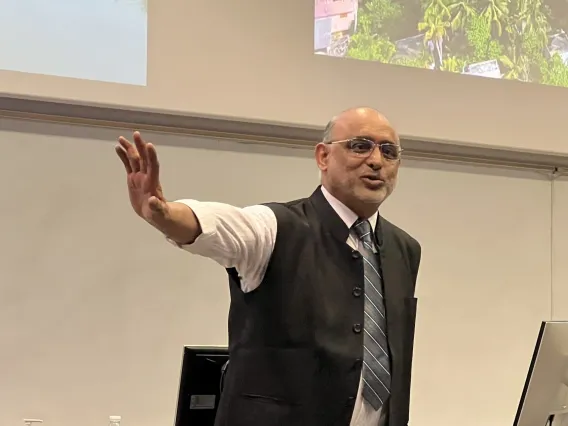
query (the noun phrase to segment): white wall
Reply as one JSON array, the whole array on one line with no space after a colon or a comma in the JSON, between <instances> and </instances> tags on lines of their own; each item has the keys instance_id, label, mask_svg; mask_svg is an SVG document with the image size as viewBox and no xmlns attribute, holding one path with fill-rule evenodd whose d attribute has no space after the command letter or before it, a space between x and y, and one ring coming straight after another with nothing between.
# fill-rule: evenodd
<instances>
[{"instance_id":1,"label":"white wall","mask_svg":"<svg viewBox=\"0 0 568 426\"><path fill-rule=\"evenodd\" d=\"M552 264L553 278L552 298L553 302L552 309L552 319L564 321L568 320L568 177L562 176L553 182L552 188L553 212L553 219L554 231L552 244L553 250Z\"/></svg>"},{"instance_id":2,"label":"white wall","mask_svg":"<svg viewBox=\"0 0 568 426\"><path fill-rule=\"evenodd\" d=\"M513 420L541 321L550 317L550 193L548 179L535 174L460 166L442 166L414 163L403 171L401 186L384 213L412 231L423 244L423 259L417 293L419 304L414 368L411 424L418 426L457 425L466 426L511 425Z\"/></svg>"},{"instance_id":3,"label":"white wall","mask_svg":"<svg viewBox=\"0 0 568 426\"><path fill-rule=\"evenodd\" d=\"M41 417L47 426L105 426L110 414L122 415L125 426L152 426L173 423L182 346L186 344L225 344L228 293L223 269L206 259L193 257L169 245L130 211L122 166L112 150L117 131L0 120L0 169L2 206L0 272L0 426L17 426L23 417ZM551 222L549 179L535 173L407 161L401 170L400 185L381 213L417 237L424 248L418 291L419 300L411 420L415 426L454 426L459 418L461 426L512 424L540 321L551 318L550 232ZM168 198L189 197L244 205L268 201L283 201L309 195L317 184L318 174L309 152L152 134L160 155L164 189Z\"/></svg>"}]
</instances>

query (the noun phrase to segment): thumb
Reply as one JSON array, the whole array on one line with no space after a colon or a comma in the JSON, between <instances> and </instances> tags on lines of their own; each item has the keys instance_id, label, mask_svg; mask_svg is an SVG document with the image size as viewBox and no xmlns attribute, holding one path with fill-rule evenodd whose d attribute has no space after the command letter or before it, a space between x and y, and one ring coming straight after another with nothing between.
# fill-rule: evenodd
<instances>
[{"instance_id":1,"label":"thumb","mask_svg":"<svg viewBox=\"0 0 568 426\"><path fill-rule=\"evenodd\" d=\"M155 196L151 196L148 202L150 209L155 213L162 214L160 215L165 215L167 211L167 203Z\"/></svg>"}]
</instances>

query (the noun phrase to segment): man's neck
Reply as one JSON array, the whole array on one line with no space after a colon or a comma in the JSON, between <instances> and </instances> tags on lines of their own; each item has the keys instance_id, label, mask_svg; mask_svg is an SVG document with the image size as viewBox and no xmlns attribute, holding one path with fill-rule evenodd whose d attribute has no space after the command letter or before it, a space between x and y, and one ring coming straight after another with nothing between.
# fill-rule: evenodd
<instances>
[{"instance_id":1,"label":"man's neck","mask_svg":"<svg viewBox=\"0 0 568 426\"><path fill-rule=\"evenodd\" d=\"M369 220L374 228L377 218L378 213L376 210L367 216L362 216L357 213L347 206L340 200L332 194L326 187L322 185L321 189L324 196L333 209L346 225L350 229L356 221L361 217L363 217Z\"/></svg>"},{"instance_id":2,"label":"man's neck","mask_svg":"<svg viewBox=\"0 0 568 426\"><path fill-rule=\"evenodd\" d=\"M328 201L333 200L334 205L340 204L344 210L346 209L358 218L369 219L377 215L378 211L378 206L370 205L366 205L362 204L359 209L349 205L338 196L335 195L332 190L328 189L324 184L321 185L322 191L328 200Z\"/></svg>"}]
</instances>

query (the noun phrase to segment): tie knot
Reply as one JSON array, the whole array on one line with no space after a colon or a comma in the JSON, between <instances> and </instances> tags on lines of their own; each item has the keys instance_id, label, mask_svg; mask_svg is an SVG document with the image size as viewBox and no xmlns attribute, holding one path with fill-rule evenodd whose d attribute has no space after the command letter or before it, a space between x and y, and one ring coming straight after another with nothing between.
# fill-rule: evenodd
<instances>
[{"instance_id":1,"label":"tie knot","mask_svg":"<svg viewBox=\"0 0 568 426\"><path fill-rule=\"evenodd\" d=\"M358 219L353 226L355 232L359 239L360 239L364 242L372 242L373 240L372 235L372 231L371 226L368 220L364 219Z\"/></svg>"}]
</instances>

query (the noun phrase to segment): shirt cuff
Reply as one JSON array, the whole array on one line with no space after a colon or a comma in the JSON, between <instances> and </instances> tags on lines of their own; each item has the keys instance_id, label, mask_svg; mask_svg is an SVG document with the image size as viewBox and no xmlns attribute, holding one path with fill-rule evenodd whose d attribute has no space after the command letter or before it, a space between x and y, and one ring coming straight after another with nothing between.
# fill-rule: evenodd
<instances>
[{"instance_id":1,"label":"shirt cuff","mask_svg":"<svg viewBox=\"0 0 568 426\"><path fill-rule=\"evenodd\" d=\"M180 199L173 202L185 204L191 209L199 222L202 233L191 243L181 244L173 240L166 236L167 241L181 249L194 253L200 252L200 247L204 245L208 245L216 233L217 224L216 223L217 219L215 214L211 214L206 203L191 199Z\"/></svg>"}]
</instances>

